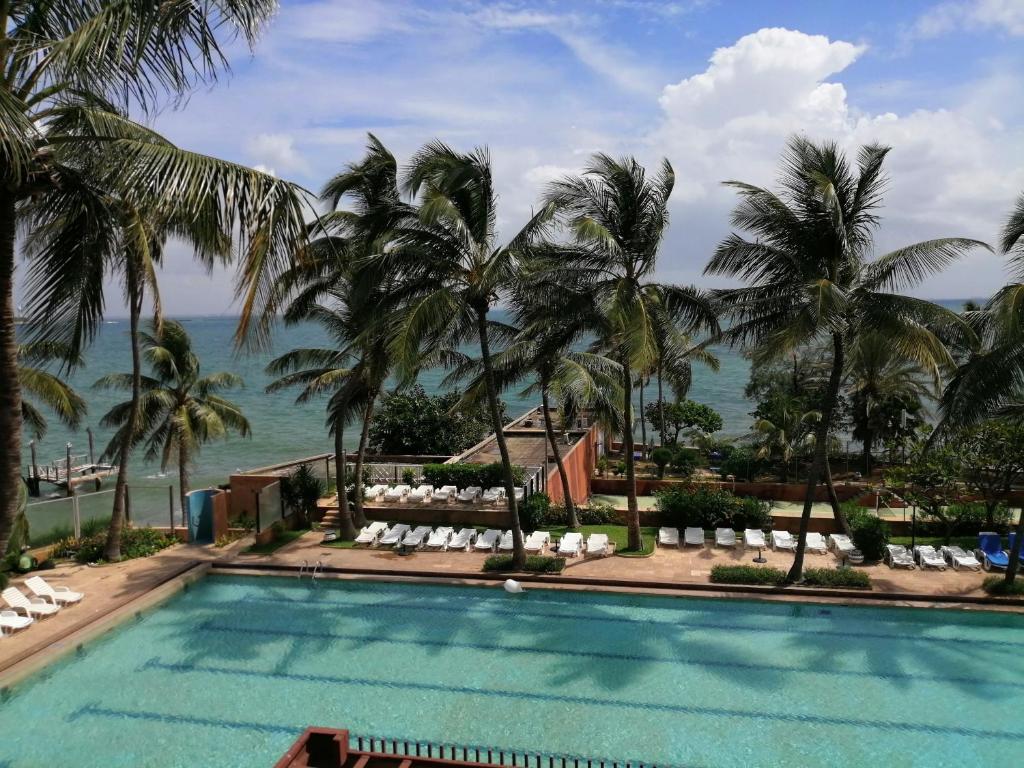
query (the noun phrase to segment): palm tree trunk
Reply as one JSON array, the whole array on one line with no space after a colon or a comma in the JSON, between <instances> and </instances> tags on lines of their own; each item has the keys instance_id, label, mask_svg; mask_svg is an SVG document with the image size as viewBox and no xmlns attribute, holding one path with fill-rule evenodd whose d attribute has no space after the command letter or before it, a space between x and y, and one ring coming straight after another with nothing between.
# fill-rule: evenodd
<instances>
[{"instance_id":1,"label":"palm tree trunk","mask_svg":"<svg viewBox=\"0 0 1024 768\"><path fill-rule=\"evenodd\" d=\"M843 340L839 334L833 334L833 360L827 389L824 396L821 411L821 418L815 428L816 436L813 457L807 479L807 489L801 517L796 551L793 564L786 578L787 583L797 582L802 577L805 544L817 485L825 468L828 433L841 382L844 363L844 355Z\"/></svg>"},{"instance_id":2,"label":"palm tree trunk","mask_svg":"<svg viewBox=\"0 0 1024 768\"><path fill-rule=\"evenodd\" d=\"M113 509L105 547L105 559L111 562L119 561L121 557L120 547L122 530L125 522L127 498L128 464L139 422L141 391L141 353L139 341L139 322L142 308L143 294L140 275L130 262L126 270L127 274L130 320L130 340L132 356L132 380L130 409L118 453L118 472L116 480Z\"/></svg>"},{"instance_id":3,"label":"palm tree trunk","mask_svg":"<svg viewBox=\"0 0 1024 768\"><path fill-rule=\"evenodd\" d=\"M622 447L626 469L627 497L627 507L628 549L639 552L642 548L642 542L637 497L635 468L633 452L633 426L631 417L632 407L631 397L632 391L632 383L628 357L624 354L621 362L623 374L623 421L624 425Z\"/></svg>"},{"instance_id":4,"label":"palm tree trunk","mask_svg":"<svg viewBox=\"0 0 1024 768\"><path fill-rule=\"evenodd\" d=\"M829 457L826 453L824 471L824 477L834 518L839 526L847 536L852 536L852 532L850 528L849 523L843 511L836 492L832 476Z\"/></svg>"},{"instance_id":5,"label":"palm tree trunk","mask_svg":"<svg viewBox=\"0 0 1024 768\"><path fill-rule=\"evenodd\" d=\"M190 489L189 472L188 468L190 459L187 447L184 440L179 437L178 452L179 484L179 490L181 506L182 511L187 510L188 496Z\"/></svg>"},{"instance_id":6,"label":"palm tree trunk","mask_svg":"<svg viewBox=\"0 0 1024 768\"><path fill-rule=\"evenodd\" d=\"M335 426L334 444L335 449L337 486L337 495L339 503L339 509L342 516L348 513L348 499L346 469L346 457L344 445L344 418L339 418Z\"/></svg>"},{"instance_id":7,"label":"palm tree trunk","mask_svg":"<svg viewBox=\"0 0 1024 768\"><path fill-rule=\"evenodd\" d=\"M370 398L364 410L360 437L354 470L353 502L354 506L354 522L357 527L364 527L368 524L363 505L364 496L362 475L365 455L368 442L368 436L374 408L376 394L374 393Z\"/></svg>"},{"instance_id":8,"label":"palm tree trunk","mask_svg":"<svg viewBox=\"0 0 1024 768\"><path fill-rule=\"evenodd\" d=\"M870 417L866 403L862 416L864 425L863 454L863 471L865 480L871 477L872 468L873 429L871 429L868 421Z\"/></svg>"},{"instance_id":9,"label":"palm tree trunk","mask_svg":"<svg viewBox=\"0 0 1024 768\"><path fill-rule=\"evenodd\" d=\"M15 241L15 199L8 191L0 191L0 555L6 553L9 539L19 510L19 498L22 421L21 391L18 374L18 363L13 290L15 263L14 255Z\"/></svg>"},{"instance_id":10,"label":"palm tree trunk","mask_svg":"<svg viewBox=\"0 0 1024 768\"><path fill-rule=\"evenodd\" d=\"M1019 570L1020 558L1022 546L1022 542L1024 542L1024 505L1019 511L1019 517L1016 529L1014 544L1010 551L1008 563L1005 576L1005 581L1008 585L1013 583Z\"/></svg>"},{"instance_id":11,"label":"palm tree trunk","mask_svg":"<svg viewBox=\"0 0 1024 768\"><path fill-rule=\"evenodd\" d=\"M664 448L665 442L665 434L666 430L664 405L663 386L663 362L659 356L657 379L660 428L659 446Z\"/></svg>"},{"instance_id":12,"label":"palm tree trunk","mask_svg":"<svg viewBox=\"0 0 1024 768\"><path fill-rule=\"evenodd\" d=\"M515 496L515 485L510 457L503 430L489 346L486 309L478 309L477 316L479 339L490 413L493 428L501 459L513 538L513 567L517 569L525 568L526 556Z\"/></svg>"},{"instance_id":13,"label":"palm tree trunk","mask_svg":"<svg viewBox=\"0 0 1024 768\"><path fill-rule=\"evenodd\" d=\"M556 437L551 423L549 398L547 382L545 380L541 385L542 403L544 414L544 421L546 434L556 463L563 491L564 500L569 522L569 527L575 529L580 527L577 511L573 500L566 470L561 456Z\"/></svg>"},{"instance_id":14,"label":"palm tree trunk","mask_svg":"<svg viewBox=\"0 0 1024 768\"><path fill-rule=\"evenodd\" d=\"M646 424L644 410L644 398L645 378L641 375L639 383L639 412L641 424L642 449L641 453L643 458L647 458Z\"/></svg>"}]
</instances>

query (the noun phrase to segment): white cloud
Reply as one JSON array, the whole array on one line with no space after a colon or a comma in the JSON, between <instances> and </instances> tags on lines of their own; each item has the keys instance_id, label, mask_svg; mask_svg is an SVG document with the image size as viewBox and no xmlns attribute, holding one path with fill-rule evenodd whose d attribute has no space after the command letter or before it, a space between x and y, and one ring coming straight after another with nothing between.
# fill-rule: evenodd
<instances>
[{"instance_id":1,"label":"white cloud","mask_svg":"<svg viewBox=\"0 0 1024 768\"><path fill-rule=\"evenodd\" d=\"M912 37L925 38L934 38L964 28L973 30L998 29L1013 36L1024 36L1024 0L960 0L952 2L944 2L928 10L917 19L912 30Z\"/></svg>"},{"instance_id":2,"label":"white cloud","mask_svg":"<svg viewBox=\"0 0 1024 768\"><path fill-rule=\"evenodd\" d=\"M350 44L364 43L386 33L408 29L403 13L396 7L372 0L322 0L317 2L284 5L280 20L281 31L293 38L301 40Z\"/></svg>"},{"instance_id":3,"label":"white cloud","mask_svg":"<svg viewBox=\"0 0 1024 768\"><path fill-rule=\"evenodd\" d=\"M306 161L295 148L294 139L291 135L284 133L260 133L246 142L246 150L257 161L254 166L259 170L271 169L271 172L280 172L284 174L304 171L307 167Z\"/></svg>"}]
</instances>

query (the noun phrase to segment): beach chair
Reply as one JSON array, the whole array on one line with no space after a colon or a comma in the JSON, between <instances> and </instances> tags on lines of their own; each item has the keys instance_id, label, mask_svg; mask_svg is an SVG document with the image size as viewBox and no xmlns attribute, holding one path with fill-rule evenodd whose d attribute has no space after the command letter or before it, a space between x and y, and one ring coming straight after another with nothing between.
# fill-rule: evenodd
<instances>
[{"instance_id":1,"label":"beach chair","mask_svg":"<svg viewBox=\"0 0 1024 768\"><path fill-rule=\"evenodd\" d=\"M514 547L512 530L508 530L502 534L498 543L498 551L507 552L513 551Z\"/></svg>"},{"instance_id":2,"label":"beach chair","mask_svg":"<svg viewBox=\"0 0 1024 768\"><path fill-rule=\"evenodd\" d=\"M432 498L443 503L447 503L451 501L452 497L458 493L457 487L453 485L445 485L433 493Z\"/></svg>"},{"instance_id":3,"label":"beach chair","mask_svg":"<svg viewBox=\"0 0 1024 768\"><path fill-rule=\"evenodd\" d=\"M827 542L821 533L813 532L808 532L805 541L805 551L813 552L819 554L825 554L827 551Z\"/></svg>"},{"instance_id":4,"label":"beach chair","mask_svg":"<svg viewBox=\"0 0 1024 768\"><path fill-rule=\"evenodd\" d=\"M550 533L543 531L535 531L527 537L524 546L526 552L536 554L542 553L544 549L550 542Z\"/></svg>"},{"instance_id":5,"label":"beach chair","mask_svg":"<svg viewBox=\"0 0 1024 768\"><path fill-rule=\"evenodd\" d=\"M788 530L774 530L770 533L772 548L776 551L783 550L792 551L796 551L797 542L794 536Z\"/></svg>"},{"instance_id":6,"label":"beach chair","mask_svg":"<svg viewBox=\"0 0 1024 768\"><path fill-rule=\"evenodd\" d=\"M443 551L447 549L450 541L454 532L452 527L439 527L431 533L426 543L427 549Z\"/></svg>"},{"instance_id":7,"label":"beach chair","mask_svg":"<svg viewBox=\"0 0 1024 768\"><path fill-rule=\"evenodd\" d=\"M7 632L13 632L27 627L36 620L29 616L22 616L12 610L2 610L0 613L0 634Z\"/></svg>"},{"instance_id":8,"label":"beach chair","mask_svg":"<svg viewBox=\"0 0 1024 768\"><path fill-rule=\"evenodd\" d=\"M927 545L919 545L914 547L914 557L916 561L922 569L929 568L933 568L944 571L947 566L946 562L942 556L936 551L934 547Z\"/></svg>"},{"instance_id":9,"label":"beach chair","mask_svg":"<svg viewBox=\"0 0 1024 768\"><path fill-rule=\"evenodd\" d=\"M429 503L432 499L433 489L432 485L423 484L419 486L409 494L408 501L412 503Z\"/></svg>"},{"instance_id":10,"label":"beach chair","mask_svg":"<svg viewBox=\"0 0 1024 768\"><path fill-rule=\"evenodd\" d=\"M827 540L828 547L831 549L835 556L842 559L848 557L852 551L856 548L850 537L844 534L830 534Z\"/></svg>"},{"instance_id":11,"label":"beach chair","mask_svg":"<svg viewBox=\"0 0 1024 768\"><path fill-rule=\"evenodd\" d=\"M745 529L744 534L744 543L747 548L767 548L767 545L763 531L759 529Z\"/></svg>"},{"instance_id":12,"label":"beach chair","mask_svg":"<svg viewBox=\"0 0 1024 768\"><path fill-rule=\"evenodd\" d=\"M979 532L979 547L975 552L976 558L981 561L985 570L990 571L994 569L1005 570L1008 565L1008 556L1002 547L1001 537L996 532Z\"/></svg>"},{"instance_id":13,"label":"beach chair","mask_svg":"<svg viewBox=\"0 0 1024 768\"><path fill-rule=\"evenodd\" d=\"M506 493L504 488L498 487L492 487L482 494L482 502L486 504L493 504L503 500L506 498Z\"/></svg>"},{"instance_id":14,"label":"beach chair","mask_svg":"<svg viewBox=\"0 0 1024 768\"><path fill-rule=\"evenodd\" d=\"M916 564L912 555L910 554L905 546L899 545L887 544L885 552L883 556L883 561L887 563L891 569L906 568L912 570L916 568Z\"/></svg>"},{"instance_id":15,"label":"beach chair","mask_svg":"<svg viewBox=\"0 0 1024 768\"><path fill-rule=\"evenodd\" d=\"M431 526L421 525L410 531L405 534L401 541L402 546L414 549L418 549L424 546L431 533Z\"/></svg>"},{"instance_id":16,"label":"beach chair","mask_svg":"<svg viewBox=\"0 0 1024 768\"><path fill-rule=\"evenodd\" d=\"M361 544L372 545L376 543L378 539L388 528L388 524L384 522L371 522L369 525L361 529L354 541L357 544Z\"/></svg>"},{"instance_id":17,"label":"beach chair","mask_svg":"<svg viewBox=\"0 0 1024 768\"><path fill-rule=\"evenodd\" d=\"M678 547L680 541L678 528L662 527L659 529L658 540L658 544L662 546L669 546Z\"/></svg>"},{"instance_id":18,"label":"beach chair","mask_svg":"<svg viewBox=\"0 0 1024 768\"><path fill-rule=\"evenodd\" d=\"M411 529L409 525L403 524L395 524L381 535L377 542L378 546L397 546Z\"/></svg>"},{"instance_id":19,"label":"beach chair","mask_svg":"<svg viewBox=\"0 0 1024 768\"><path fill-rule=\"evenodd\" d=\"M471 486L466 488L458 494L458 501L465 503L473 503L478 501L482 494L482 487Z\"/></svg>"},{"instance_id":20,"label":"beach chair","mask_svg":"<svg viewBox=\"0 0 1024 768\"><path fill-rule=\"evenodd\" d=\"M586 539L586 556L606 556L611 553L611 545L606 534L593 533Z\"/></svg>"},{"instance_id":21,"label":"beach chair","mask_svg":"<svg viewBox=\"0 0 1024 768\"><path fill-rule=\"evenodd\" d=\"M411 492L411 487L408 485L400 484L388 489L384 494L384 501L393 503L400 501L405 496Z\"/></svg>"},{"instance_id":22,"label":"beach chair","mask_svg":"<svg viewBox=\"0 0 1024 768\"><path fill-rule=\"evenodd\" d=\"M715 542L716 546L727 547L736 547L738 543L735 530L728 528L716 528L715 535Z\"/></svg>"},{"instance_id":23,"label":"beach chair","mask_svg":"<svg viewBox=\"0 0 1024 768\"><path fill-rule=\"evenodd\" d=\"M981 563L974 555L967 552L958 546L941 546L940 553L953 568L955 570L959 570L963 568L970 570L977 571L981 571Z\"/></svg>"},{"instance_id":24,"label":"beach chair","mask_svg":"<svg viewBox=\"0 0 1024 768\"><path fill-rule=\"evenodd\" d=\"M502 534L502 531L494 529L488 529L476 538L475 549L479 551L493 551L497 544L499 538Z\"/></svg>"},{"instance_id":25,"label":"beach chair","mask_svg":"<svg viewBox=\"0 0 1024 768\"><path fill-rule=\"evenodd\" d=\"M29 598L16 587L5 588L0 595L11 609L24 611L27 616L46 617L56 614L60 609L57 605L49 602L40 597Z\"/></svg>"},{"instance_id":26,"label":"beach chair","mask_svg":"<svg viewBox=\"0 0 1024 768\"><path fill-rule=\"evenodd\" d=\"M567 532L560 541L557 551L558 556L567 556L574 557L580 554L583 543L582 535L577 532Z\"/></svg>"},{"instance_id":27,"label":"beach chair","mask_svg":"<svg viewBox=\"0 0 1024 768\"><path fill-rule=\"evenodd\" d=\"M364 489L364 500L371 501L379 501L380 497L387 491L388 486L379 484L374 485Z\"/></svg>"},{"instance_id":28,"label":"beach chair","mask_svg":"<svg viewBox=\"0 0 1024 768\"><path fill-rule=\"evenodd\" d=\"M37 596L48 600L56 605L65 605L78 603L83 599L84 594L70 590L67 586L60 586L54 587L49 584L40 576L33 576L26 579L25 585Z\"/></svg>"},{"instance_id":29,"label":"beach chair","mask_svg":"<svg viewBox=\"0 0 1024 768\"><path fill-rule=\"evenodd\" d=\"M471 528L461 528L458 532L453 534L447 546L447 551L467 551L476 539L477 533L475 529Z\"/></svg>"},{"instance_id":30,"label":"beach chair","mask_svg":"<svg viewBox=\"0 0 1024 768\"><path fill-rule=\"evenodd\" d=\"M704 530L699 527L687 527L684 531L684 546L693 545L702 548L705 546L705 537Z\"/></svg>"}]
</instances>

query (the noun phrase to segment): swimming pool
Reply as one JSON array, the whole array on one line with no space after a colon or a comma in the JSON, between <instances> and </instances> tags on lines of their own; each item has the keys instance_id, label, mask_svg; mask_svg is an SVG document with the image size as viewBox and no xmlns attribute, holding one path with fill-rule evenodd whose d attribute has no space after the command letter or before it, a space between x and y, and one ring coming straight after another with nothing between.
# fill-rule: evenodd
<instances>
[{"instance_id":1,"label":"swimming pool","mask_svg":"<svg viewBox=\"0 0 1024 768\"><path fill-rule=\"evenodd\" d=\"M306 725L341 726L361 734L684 766L911 765L995 765L1024 741L1024 615L690 599L534 590L512 597L498 589L368 582L212 576L17 687L0 707L0 766L271 766Z\"/></svg>"}]
</instances>

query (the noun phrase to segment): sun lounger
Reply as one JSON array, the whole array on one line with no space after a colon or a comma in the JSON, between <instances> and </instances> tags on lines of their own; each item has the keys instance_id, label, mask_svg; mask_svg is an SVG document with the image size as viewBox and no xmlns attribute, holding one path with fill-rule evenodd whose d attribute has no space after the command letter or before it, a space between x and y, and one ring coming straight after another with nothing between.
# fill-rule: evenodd
<instances>
[{"instance_id":1,"label":"sun lounger","mask_svg":"<svg viewBox=\"0 0 1024 768\"><path fill-rule=\"evenodd\" d=\"M808 551L824 555L827 551L827 544L822 534L815 532L807 532L805 542L805 551Z\"/></svg>"},{"instance_id":2,"label":"sun lounger","mask_svg":"<svg viewBox=\"0 0 1024 768\"><path fill-rule=\"evenodd\" d=\"M396 524L381 535L377 542L379 546L397 546L402 540L407 533L411 530L409 525L403 524Z\"/></svg>"},{"instance_id":3,"label":"sun lounger","mask_svg":"<svg viewBox=\"0 0 1024 768\"><path fill-rule=\"evenodd\" d=\"M386 485L377 484L364 489L364 499L370 501L379 500L382 495L386 492L388 488Z\"/></svg>"},{"instance_id":4,"label":"sun lounger","mask_svg":"<svg viewBox=\"0 0 1024 768\"><path fill-rule=\"evenodd\" d=\"M777 551L782 550L795 551L797 545L797 541L789 531L783 530L771 531L771 538L772 548Z\"/></svg>"},{"instance_id":5,"label":"sun lounger","mask_svg":"<svg viewBox=\"0 0 1024 768\"><path fill-rule=\"evenodd\" d=\"M914 548L914 555L916 562L923 568L934 568L945 571L947 566L945 559L936 551L934 547L926 545L919 545Z\"/></svg>"},{"instance_id":6,"label":"sun lounger","mask_svg":"<svg viewBox=\"0 0 1024 768\"><path fill-rule=\"evenodd\" d=\"M513 536L512 531L510 530L504 532L501 536L498 545L498 550L508 552L514 550Z\"/></svg>"},{"instance_id":7,"label":"sun lounger","mask_svg":"<svg viewBox=\"0 0 1024 768\"><path fill-rule=\"evenodd\" d=\"M939 551L949 564L956 570L963 568L976 571L981 570L981 562L975 557L958 546L942 546Z\"/></svg>"},{"instance_id":8,"label":"sun lounger","mask_svg":"<svg viewBox=\"0 0 1024 768\"><path fill-rule=\"evenodd\" d=\"M390 488L385 492L383 497L385 502L398 502L405 496L411 492L411 487L408 485L401 484L403 485L397 485L392 488Z\"/></svg>"},{"instance_id":9,"label":"sun lounger","mask_svg":"<svg viewBox=\"0 0 1024 768\"><path fill-rule=\"evenodd\" d=\"M26 579L26 586L37 596L48 600L56 605L64 605L78 603L83 599L84 594L70 590L67 586L60 586L54 587L49 584L40 576L33 576Z\"/></svg>"},{"instance_id":10,"label":"sun lounger","mask_svg":"<svg viewBox=\"0 0 1024 768\"><path fill-rule=\"evenodd\" d=\"M543 531L535 531L527 537L524 545L526 552L538 554L542 552L546 546L550 543L550 533Z\"/></svg>"},{"instance_id":11,"label":"sun lounger","mask_svg":"<svg viewBox=\"0 0 1024 768\"><path fill-rule=\"evenodd\" d=\"M611 551L611 545L606 534L593 533L587 538L586 545L586 556L607 556Z\"/></svg>"},{"instance_id":12,"label":"sun lounger","mask_svg":"<svg viewBox=\"0 0 1024 768\"><path fill-rule=\"evenodd\" d=\"M906 568L912 570L916 568L916 564L913 557L905 546L888 544L883 559L891 568Z\"/></svg>"},{"instance_id":13,"label":"sun lounger","mask_svg":"<svg viewBox=\"0 0 1024 768\"><path fill-rule=\"evenodd\" d=\"M372 522L367 526L362 528L354 541L358 544L363 544L372 545L376 543L378 539L388 528L388 524L384 522Z\"/></svg>"},{"instance_id":14,"label":"sun lounger","mask_svg":"<svg viewBox=\"0 0 1024 768\"><path fill-rule=\"evenodd\" d=\"M478 501L482 494L482 487L471 486L466 488L458 494L458 501L466 503L472 503Z\"/></svg>"},{"instance_id":15,"label":"sun lounger","mask_svg":"<svg viewBox=\"0 0 1024 768\"><path fill-rule=\"evenodd\" d=\"M475 541L477 534L475 529L471 528L463 528L453 535L447 546L447 551L466 551Z\"/></svg>"},{"instance_id":16,"label":"sun lounger","mask_svg":"<svg viewBox=\"0 0 1024 768\"><path fill-rule=\"evenodd\" d=\"M763 531L759 529L745 529L744 534L744 543L747 548L767 548L767 543L766 543Z\"/></svg>"},{"instance_id":17,"label":"sun lounger","mask_svg":"<svg viewBox=\"0 0 1024 768\"><path fill-rule=\"evenodd\" d=\"M453 485L447 485L443 486L432 494L433 499L443 503L447 503L451 501L452 497L458 493L457 487Z\"/></svg>"},{"instance_id":18,"label":"sun lounger","mask_svg":"<svg viewBox=\"0 0 1024 768\"><path fill-rule=\"evenodd\" d=\"M856 548L850 537L844 534L830 534L827 541L828 546L838 558L843 558L848 557L851 552Z\"/></svg>"},{"instance_id":19,"label":"sun lounger","mask_svg":"<svg viewBox=\"0 0 1024 768\"><path fill-rule=\"evenodd\" d=\"M424 545L431 532L431 526L421 525L410 531L405 534L401 541L401 545L409 548L418 549Z\"/></svg>"},{"instance_id":20,"label":"sun lounger","mask_svg":"<svg viewBox=\"0 0 1024 768\"><path fill-rule=\"evenodd\" d=\"M439 527L431 533L426 544L427 548L433 550L446 550L452 537L454 530L450 527Z\"/></svg>"},{"instance_id":21,"label":"sun lounger","mask_svg":"<svg viewBox=\"0 0 1024 768\"><path fill-rule=\"evenodd\" d=\"M428 503L431 501L433 492L433 486L424 484L419 486L409 494L408 501L412 503Z\"/></svg>"},{"instance_id":22,"label":"sun lounger","mask_svg":"<svg viewBox=\"0 0 1024 768\"><path fill-rule=\"evenodd\" d=\"M9 607L15 610L23 610L27 616L45 617L53 615L60 610L59 606L53 604L40 597L29 598L16 587L9 587L0 594Z\"/></svg>"},{"instance_id":23,"label":"sun lounger","mask_svg":"<svg viewBox=\"0 0 1024 768\"><path fill-rule=\"evenodd\" d=\"M11 610L2 610L0 613L0 635L7 631L13 632L27 627L35 621L31 616L22 616Z\"/></svg>"},{"instance_id":24,"label":"sun lounger","mask_svg":"<svg viewBox=\"0 0 1024 768\"><path fill-rule=\"evenodd\" d=\"M684 546L693 545L703 548L705 545L705 537L704 530L699 527L687 527L684 531Z\"/></svg>"},{"instance_id":25,"label":"sun lounger","mask_svg":"<svg viewBox=\"0 0 1024 768\"><path fill-rule=\"evenodd\" d=\"M492 487L482 494L482 502L486 504L489 503L493 504L505 499L506 495L505 489L500 487Z\"/></svg>"},{"instance_id":26,"label":"sun lounger","mask_svg":"<svg viewBox=\"0 0 1024 768\"><path fill-rule=\"evenodd\" d=\"M665 527L659 528L658 540L658 544L662 546L671 546L678 547L679 543L679 532L677 528Z\"/></svg>"},{"instance_id":27,"label":"sun lounger","mask_svg":"<svg viewBox=\"0 0 1024 768\"><path fill-rule=\"evenodd\" d=\"M1006 569L1008 565L1008 556L1002 547L1001 537L996 532L979 532L979 548L975 551L975 555L983 564L984 569L988 571L995 569Z\"/></svg>"},{"instance_id":28,"label":"sun lounger","mask_svg":"<svg viewBox=\"0 0 1024 768\"><path fill-rule=\"evenodd\" d=\"M737 544L737 539L735 530L728 528L717 528L715 532L715 542L716 546L729 547L735 547Z\"/></svg>"},{"instance_id":29,"label":"sun lounger","mask_svg":"<svg viewBox=\"0 0 1024 768\"><path fill-rule=\"evenodd\" d=\"M569 532L564 535L560 541L559 546L557 551L558 555L575 557L580 554L583 542L582 535L576 532Z\"/></svg>"},{"instance_id":30,"label":"sun lounger","mask_svg":"<svg viewBox=\"0 0 1024 768\"><path fill-rule=\"evenodd\" d=\"M482 551L494 551L499 538L502 536L502 531L494 529L489 529L477 537L475 544L475 549Z\"/></svg>"}]
</instances>

